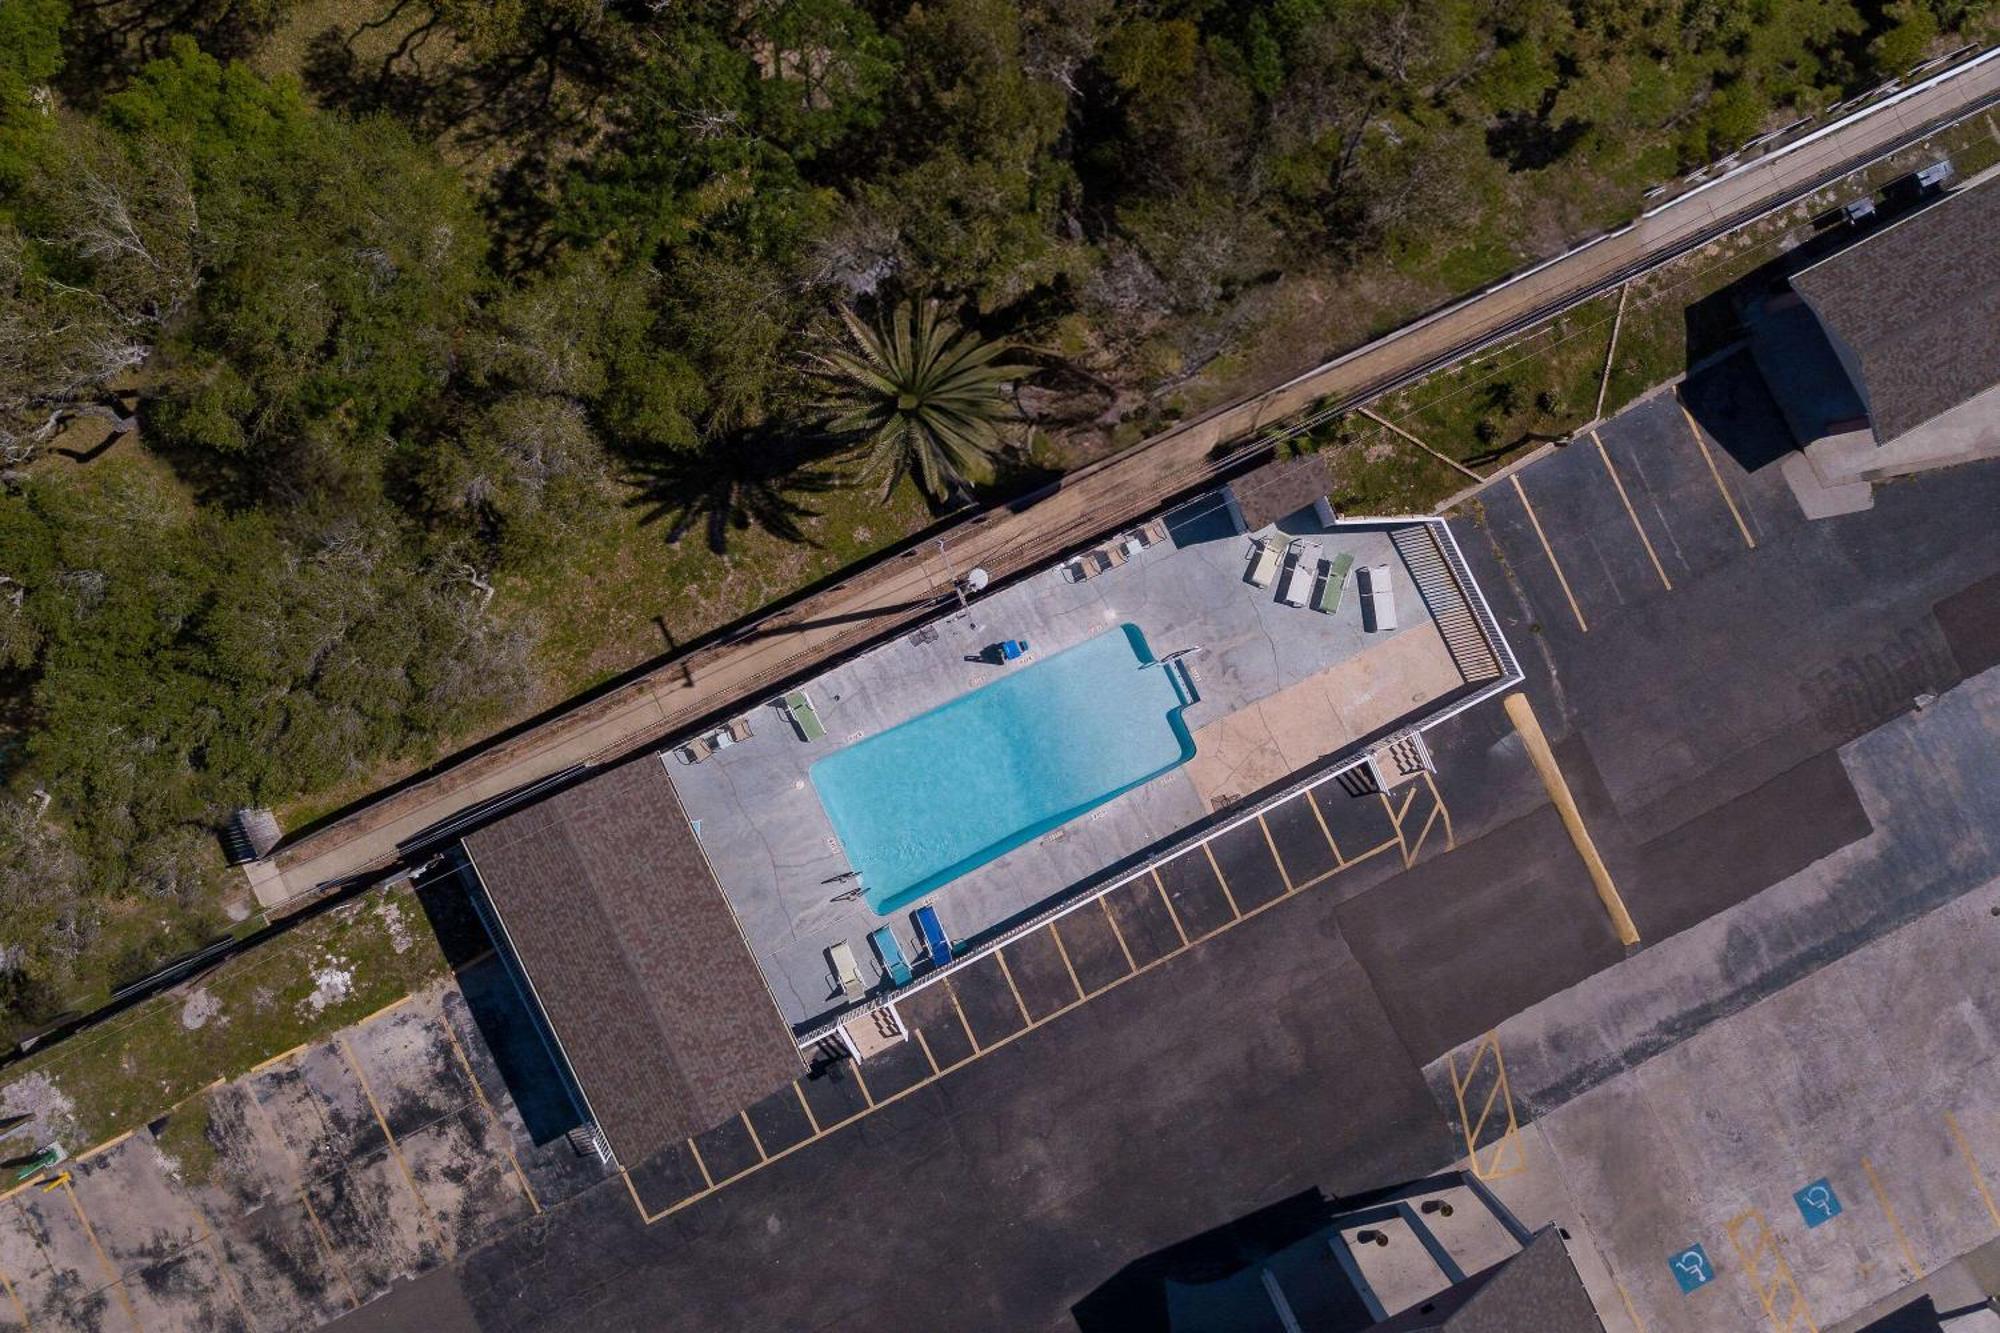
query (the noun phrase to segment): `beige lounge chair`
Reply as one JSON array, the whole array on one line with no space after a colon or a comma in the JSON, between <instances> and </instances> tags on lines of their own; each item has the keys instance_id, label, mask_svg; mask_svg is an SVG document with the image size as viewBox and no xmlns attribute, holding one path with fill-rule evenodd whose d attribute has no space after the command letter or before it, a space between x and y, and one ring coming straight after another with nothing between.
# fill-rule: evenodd
<instances>
[{"instance_id":1,"label":"beige lounge chair","mask_svg":"<svg viewBox=\"0 0 2000 1333\"><path fill-rule=\"evenodd\" d=\"M1373 629L1377 632L1386 632L1396 630L1398 625L1391 574L1391 566L1383 564L1368 567L1368 590L1374 621Z\"/></svg>"},{"instance_id":2,"label":"beige lounge chair","mask_svg":"<svg viewBox=\"0 0 2000 1333\"><path fill-rule=\"evenodd\" d=\"M747 717L740 716L729 721L725 729L731 739L732 743L739 743L752 737L752 728Z\"/></svg>"},{"instance_id":3,"label":"beige lounge chair","mask_svg":"<svg viewBox=\"0 0 2000 1333\"><path fill-rule=\"evenodd\" d=\"M675 750L676 757L684 764L697 764L713 754L715 748L708 736L701 736L692 739Z\"/></svg>"},{"instance_id":4,"label":"beige lounge chair","mask_svg":"<svg viewBox=\"0 0 2000 1333\"><path fill-rule=\"evenodd\" d=\"M850 999L860 999L865 993L865 988L854 952L845 939L828 948L828 955L834 978L843 994Z\"/></svg>"},{"instance_id":5,"label":"beige lounge chair","mask_svg":"<svg viewBox=\"0 0 2000 1333\"><path fill-rule=\"evenodd\" d=\"M1302 539L1292 543L1290 552L1292 563L1280 593L1280 601L1297 608L1307 607L1319 568L1322 548L1318 541Z\"/></svg>"},{"instance_id":6,"label":"beige lounge chair","mask_svg":"<svg viewBox=\"0 0 2000 1333\"><path fill-rule=\"evenodd\" d=\"M1272 542L1260 540L1254 543L1254 552L1247 574L1247 581L1257 588L1268 587L1277 571L1280 561L1280 551Z\"/></svg>"}]
</instances>

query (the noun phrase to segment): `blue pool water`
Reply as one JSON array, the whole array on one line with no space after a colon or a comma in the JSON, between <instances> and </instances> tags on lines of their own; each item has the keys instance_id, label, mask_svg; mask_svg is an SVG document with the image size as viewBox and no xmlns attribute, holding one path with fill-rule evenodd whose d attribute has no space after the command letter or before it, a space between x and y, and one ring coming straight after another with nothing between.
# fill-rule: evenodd
<instances>
[{"instance_id":1,"label":"blue pool water","mask_svg":"<svg viewBox=\"0 0 2000 1333\"><path fill-rule=\"evenodd\" d=\"M869 905L883 915L1191 758L1196 749L1179 713L1186 704L1175 672L1156 666L1139 628L1127 624L1031 665L814 763L809 774L851 865L860 873Z\"/></svg>"}]
</instances>

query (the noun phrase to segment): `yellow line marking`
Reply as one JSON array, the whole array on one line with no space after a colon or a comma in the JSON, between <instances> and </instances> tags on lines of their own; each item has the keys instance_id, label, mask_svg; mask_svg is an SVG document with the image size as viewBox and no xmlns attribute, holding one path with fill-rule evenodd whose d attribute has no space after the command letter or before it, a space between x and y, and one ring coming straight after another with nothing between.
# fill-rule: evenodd
<instances>
[{"instance_id":1,"label":"yellow line marking","mask_svg":"<svg viewBox=\"0 0 2000 1333\"><path fill-rule=\"evenodd\" d=\"M1412 865L1420 854L1421 850L1429 835L1433 826L1438 822L1440 807L1434 805L1432 810L1426 819L1420 831L1416 842L1410 850L1410 860Z\"/></svg>"},{"instance_id":2,"label":"yellow line marking","mask_svg":"<svg viewBox=\"0 0 2000 1333\"><path fill-rule=\"evenodd\" d=\"M1517 472L1509 478L1520 500L1549 563L1567 599L1581 631L1588 633L1588 626L1560 564L1546 536Z\"/></svg>"},{"instance_id":3,"label":"yellow line marking","mask_svg":"<svg viewBox=\"0 0 2000 1333\"><path fill-rule=\"evenodd\" d=\"M1588 873L1620 942L1628 947L1638 942L1640 936L1594 843L1526 694L1517 691L1506 696L1502 704L1518 734Z\"/></svg>"},{"instance_id":4,"label":"yellow line marking","mask_svg":"<svg viewBox=\"0 0 2000 1333\"><path fill-rule=\"evenodd\" d=\"M245 1328L256 1326L244 1305L241 1293L230 1270L228 1260L217 1236L199 1211L191 1209L217 1264L218 1277L227 1291L232 1302L243 1317Z\"/></svg>"},{"instance_id":5,"label":"yellow line marking","mask_svg":"<svg viewBox=\"0 0 2000 1333\"><path fill-rule=\"evenodd\" d=\"M1965 1162L1981 1201L1996 1225L2000 1225L2000 1209L1996 1207L1977 1160L1954 1114L1946 1110L1943 1118Z\"/></svg>"},{"instance_id":6,"label":"yellow line marking","mask_svg":"<svg viewBox=\"0 0 2000 1333\"><path fill-rule=\"evenodd\" d=\"M995 949L992 956L998 961L1001 970L1025 1023L1032 1026L1034 1021L1015 982L1005 957L1005 948Z\"/></svg>"},{"instance_id":7,"label":"yellow line marking","mask_svg":"<svg viewBox=\"0 0 2000 1333\"><path fill-rule=\"evenodd\" d=\"M1427 770L1423 776L1436 803L1437 809L1444 821L1448 849L1455 849L1456 844L1455 836L1448 807L1437 787L1432 774Z\"/></svg>"},{"instance_id":8,"label":"yellow line marking","mask_svg":"<svg viewBox=\"0 0 2000 1333\"><path fill-rule=\"evenodd\" d=\"M543 1210L521 1164L512 1142L511 1134L486 1095L469 1061L469 1057L446 1018L441 1013L437 1021L450 1042L476 1098L486 1112L492 1129L499 1135L515 1175L535 1213L539 1215Z\"/></svg>"},{"instance_id":9,"label":"yellow line marking","mask_svg":"<svg viewBox=\"0 0 2000 1333\"><path fill-rule=\"evenodd\" d=\"M1117 922L1114 915L1108 905L1108 893L1098 898L1098 902L1128 965L1128 975L1137 970L1136 961Z\"/></svg>"},{"instance_id":10,"label":"yellow line marking","mask_svg":"<svg viewBox=\"0 0 2000 1333\"><path fill-rule=\"evenodd\" d=\"M1880 1206L1884 1212L1900 1245L1911 1276L1916 1279L1924 1277L1925 1273L1873 1167L1870 1159L1865 1156L1861 1158L1861 1165Z\"/></svg>"},{"instance_id":11,"label":"yellow line marking","mask_svg":"<svg viewBox=\"0 0 2000 1333\"><path fill-rule=\"evenodd\" d=\"M1726 1233L1774 1329L1779 1333L1788 1333L1802 1323L1808 1333L1819 1333L1808 1304L1777 1239L1761 1211L1753 1207L1737 1215L1726 1224ZM1746 1247L1740 1233L1747 1222L1754 1222L1757 1229L1755 1244ZM1762 1259L1767 1253L1771 1258L1770 1279L1766 1284ZM1781 1309L1781 1299L1788 1293L1791 1300Z\"/></svg>"},{"instance_id":12,"label":"yellow line marking","mask_svg":"<svg viewBox=\"0 0 2000 1333\"><path fill-rule=\"evenodd\" d=\"M933 1077L940 1075L942 1071L929 1047L921 1028L912 1026L911 1031L915 1038L931 1069Z\"/></svg>"},{"instance_id":13,"label":"yellow line marking","mask_svg":"<svg viewBox=\"0 0 2000 1333\"><path fill-rule=\"evenodd\" d=\"M689 1137L686 1141L708 1189L713 1190L715 1186L715 1182L693 1138Z\"/></svg>"},{"instance_id":14,"label":"yellow line marking","mask_svg":"<svg viewBox=\"0 0 2000 1333\"><path fill-rule=\"evenodd\" d=\"M1087 998L1089 994L1082 985L1071 958L1059 932L1059 919L1049 922L1049 932L1055 943L1064 965L1076 990L1079 1000Z\"/></svg>"},{"instance_id":15,"label":"yellow line marking","mask_svg":"<svg viewBox=\"0 0 2000 1333\"><path fill-rule=\"evenodd\" d=\"M862 1063L858 1057L850 1061L857 1085L864 1097L867 1108L872 1109L876 1106L876 1101L864 1078L861 1067Z\"/></svg>"},{"instance_id":16,"label":"yellow line marking","mask_svg":"<svg viewBox=\"0 0 2000 1333\"><path fill-rule=\"evenodd\" d=\"M982 1051L982 1047L966 1016L951 980L947 978L944 984L954 1009L975 1055Z\"/></svg>"},{"instance_id":17,"label":"yellow line marking","mask_svg":"<svg viewBox=\"0 0 2000 1333\"><path fill-rule=\"evenodd\" d=\"M1635 529L1664 587L1670 591L1673 585L1659 558L1655 549L1639 520L1620 477L1597 431L1592 429L1591 435L1604 466Z\"/></svg>"},{"instance_id":18,"label":"yellow line marking","mask_svg":"<svg viewBox=\"0 0 2000 1333\"><path fill-rule=\"evenodd\" d=\"M823 1132L803 1092L802 1086L795 1080L793 1086L801 1108L804 1113L813 1132L812 1138L818 1138Z\"/></svg>"},{"instance_id":19,"label":"yellow line marking","mask_svg":"<svg viewBox=\"0 0 2000 1333\"><path fill-rule=\"evenodd\" d=\"M1167 910L1184 949L1190 947L1190 939L1164 887L1164 882L1155 867L1151 873L1160 897Z\"/></svg>"},{"instance_id":20,"label":"yellow line marking","mask_svg":"<svg viewBox=\"0 0 2000 1333\"><path fill-rule=\"evenodd\" d=\"M1232 912L1233 919L1240 919L1242 915L1227 880L1214 856L1210 842L1205 840L1202 844L1202 848Z\"/></svg>"},{"instance_id":21,"label":"yellow line marking","mask_svg":"<svg viewBox=\"0 0 2000 1333\"><path fill-rule=\"evenodd\" d=\"M1395 834L1393 842L1399 848L1406 868L1412 864L1411 852L1402 830L1401 817L1385 793L1378 789L1376 793L1391 821ZM1405 811L1409 807L1406 800ZM1414 789L1410 796L1414 797Z\"/></svg>"},{"instance_id":22,"label":"yellow line marking","mask_svg":"<svg viewBox=\"0 0 2000 1333\"><path fill-rule=\"evenodd\" d=\"M1712 454L1698 426L1684 402L1680 401L1676 393L1676 400L1718 490L1725 502L1747 546L1754 550L1757 545L1734 499L1720 474Z\"/></svg>"},{"instance_id":23,"label":"yellow line marking","mask_svg":"<svg viewBox=\"0 0 2000 1333\"><path fill-rule=\"evenodd\" d=\"M141 1325L122 1276L109 1260L72 1184L66 1181L63 1186L90 1243L120 1300L128 1319L135 1330L141 1329Z\"/></svg>"},{"instance_id":24,"label":"yellow line marking","mask_svg":"<svg viewBox=\"0 0 2000 1333\"><path fill-rule=\"evenodd\" d=\"M1295 886L1276 846L1275 841L1261 811L1255 816L1259 826L1288 893L1295 892Z\"/></svg>"},{"instance_id":25,"label":"yellow line marking","mask_svg":"<svg viewBox=\"0 0 2000 1333\"><path fill-rule=\"evenodd\" d=\"M621 1167L619 1173L627 1185L628 1191L636 1209L644 1222L649 1221L649 1216L645 1207L631 1178L629 1170Z\"/></svg>"},{"instance_id":26,"label":"yellow line marking","mask_svg":"<svg viewBox=\"0 0 2000 1333\"><path fill-rule=\"evenodd\" d=\"M352 1308L359 1308L361 1303L347 1267L336 1251L303 1185L299 1189L299 1198L329 1261L340 1276L343 1284L347 1290Z\"/></svg>"},{"instance_id":27,"label":"yellow line marking","mask_svg":"<svg viewBox=\"0 0 2000 1333\"><path fill-rule=\"evenodd\" d=\"M1459 1112L1459 1120L1474 1174L1481 1179L1499 1179L1525 1170L1525 1155L1519 1141L1519 1126L1497 1033L1489 1032L1472 1048L1463 1079L1459 1074L1455 1053L1448 1053L1448 1070ZM1493 1064L1493 1082L1476 1120L1470 1115L1466 1095L1490 1050ZM1505 1127L1493 1141L1490 1160L1481 1160L1481 1137L1497 1105L1504 1111ZM1516 1161L1510 1169L1502 1170L1500 1163L1510 1142L1516 1148Z\"/></svg>"},{"instance_id":28,"label":"yellow line marking","mask_svg":"<svg viewBox=\"0 0 2000 1333\"><path fill-rule=\"evenodd\" d=\"M80 1164L121 1144L132 1137L133 1131L128 1130L104 1142L75 1155L69 1160L74 1164Z\"/></svg>"},{"instance_id":29,"label":"yellow line marking","mask_svg":"<svg viewBox=\"0 0 2000 1333\"><path fill-rule=\"evenodd\" d=\"M747 1109L740 1109L739 1114L761 1161L768 1161L769 1156L756 1130L747 1113Z\"/></svg>"},{"instance_id":30,"label":"yellow line marking","mask_svg":"<svg viewBox=\"0 0 2000 1333\"><path fill-rule=\"evenodd\" d=\"M1334 855L1337 869L1343 868L1347 863L1313 794L1318 788L1307 790L1303 798L1312 811ZM1315 877L1315 882L1322 877Z\"/></svg>"},{"instance_id":31,"label":"yellow line marking","mask_svg":"<svg viewBox=\"0 0 2000 1333\"><path fill-rule=\"evenodd\" d=\"M391 1001L351 1024L349 1028L357 1028L362 1027L408 1003L415 997L411 994L407 994L398 999Z\"/></svg>"},{"instance_id":32,"label":"yellow line marking","mask_svg":"<svg viewBox=\"0 0 2000 1333\"><path fill-rule=\"evenodd\" d=\"M1646 1327L1636 1310L1629 1293L1621 1282L1615 1282L1628 1315L1635 1327L1637 1333L1646 1333Z\"/></svg>"},{"instance_id":33,"label":"yellow line marking","mask_svg":"<svg viewBox=\"0 0 2000 1333\"><path fill-rule=\"evenodd\" d=\"M0 1287L4 1289L17 1312L21 1324L25 1330L31 1326L25 1306L13 1284L4 1271L0 1269Z\"/></svg>"},{"instance_id":34,"label":"yellow line marking","mask_svg":"<svg viewBox=\"0 0 2000 1333\"><path fill-rule=\"evenodd\" d=\"M253 1075L268 1068L291 1058L307 1048L310 1043L302 1043L266 1059L252 1066L248 1072Z\"/></svg>"},{"instance_id":35,"label":"yellow line marking","mask_svg":"<svg viewBox=\"0 0 2000 1333\"><path fill-rule=\"evenodd\" d=\"M391 1153L423 1215L429 1223L435 1237L448 1249L454 1249L427 1201L421 1193L365 1075L351 1051L345 1037L338 1037L333 1044L356 1077L374 1116L384 1135Z\"/></svg>"}]
</instances>

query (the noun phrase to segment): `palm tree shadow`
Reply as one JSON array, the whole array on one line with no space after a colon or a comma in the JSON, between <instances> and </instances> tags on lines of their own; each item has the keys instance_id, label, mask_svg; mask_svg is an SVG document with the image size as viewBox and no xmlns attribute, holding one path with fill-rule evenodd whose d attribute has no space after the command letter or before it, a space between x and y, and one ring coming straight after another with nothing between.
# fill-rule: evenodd
<instances>
[{"instance_id":1,"label":"palm tree shadow","mask_svg":"<svg viewBox=\"0 0 2000 1333\"><path fill-rule=\"evenodd\" d=\"M821 515L806 499L831 492L847 480L804 449L771 439L738 439L713 452L668 452L630 457L622 480L635 491L625 500L626 507L643 510L639 521L643 527L666 523L665 541L675 545L696 528L702 531L709 551L725 555L730 535L760 528L789 543L818 546L801 524Z\"/></svg>"}]
</instances>

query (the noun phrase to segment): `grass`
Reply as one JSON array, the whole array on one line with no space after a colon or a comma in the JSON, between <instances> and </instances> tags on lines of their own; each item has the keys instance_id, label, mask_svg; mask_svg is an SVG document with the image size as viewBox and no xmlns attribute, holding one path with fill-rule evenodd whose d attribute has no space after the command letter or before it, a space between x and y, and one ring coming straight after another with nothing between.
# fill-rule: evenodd
<instances>
[{"instance_id":1,"label":"grass","mask_svg":"<svg viewBox=\"0 0 2000 1333\"><path fill-rule=\"evenodd\" d=\"M151 999L102 1025L26 1058L6 1073L0 1101L13 1109L54 1108L42 1121L74 1151L167 1116L164 1128L184 1172L207 1169L194 1140L205 1139L205 1106L194 1100L212 1083L244 1074L257 1064L355 1022L446 973L447 961L413 889L402 886L365 895L298 927L274 942L227 961L197 982Z\"/></svg>"}]
</instances>

